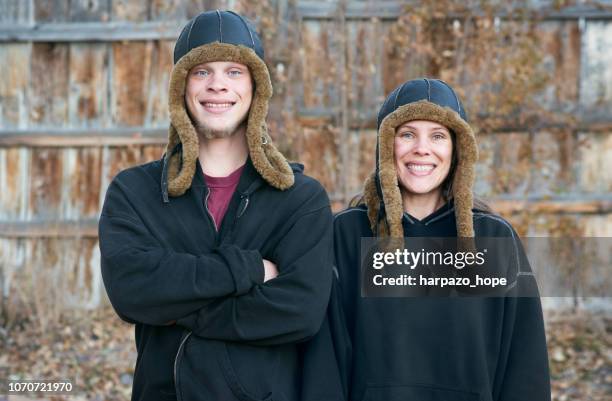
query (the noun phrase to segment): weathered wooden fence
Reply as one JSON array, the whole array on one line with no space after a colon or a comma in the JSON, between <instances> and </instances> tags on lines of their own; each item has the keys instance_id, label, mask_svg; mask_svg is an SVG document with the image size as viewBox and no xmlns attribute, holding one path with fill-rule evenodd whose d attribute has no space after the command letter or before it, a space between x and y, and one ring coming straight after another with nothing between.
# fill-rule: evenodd
<instances>
[{"instance_id":1,"label":"weathered wooden fence","mask_svg":"<svg viewBox=\"0 0 612 401\"><path fill-rule=\"evenodd\" d=\"M438 36L409 36L397 22L407 15L406 7L418 2L374 1L278 1L81 0L0 0L0 277L4 310L13 310L10 305L59 313L65 305L92 308L103 302L97 243L97 219L108 183L120 169L161 157L168 121L166 103L174 40L185 21L206 8L230 8L248 14L258 25L264 42L275 88L269 121L273 136L288 155L306 164L306 171L324 183L337 211L358 191L366 175L372 170L376 132L375 115L386 94L405 79L426 75L448 77L449 72L423 55L398 55L398 43L438 40ZM534 27L540 68L551 76L533 97L543 110L538 120L507 119L491 128L482 124L476 192L514 222L522 234L612 236L612 10L605 5L552 7L554 2L536 1L530 7L538 12ZM466 25L462 14L436 16L460 31ZM517 16L500 13L490 21L495 27ZM463 57L457 41L464 31L450 45L450 57ZM494 69L468 72L466 82L478 75L486 79ZM484 104L467 101L474 116ZM465 58L463 66L478 61Z\"/></svg>"}]
</instances>

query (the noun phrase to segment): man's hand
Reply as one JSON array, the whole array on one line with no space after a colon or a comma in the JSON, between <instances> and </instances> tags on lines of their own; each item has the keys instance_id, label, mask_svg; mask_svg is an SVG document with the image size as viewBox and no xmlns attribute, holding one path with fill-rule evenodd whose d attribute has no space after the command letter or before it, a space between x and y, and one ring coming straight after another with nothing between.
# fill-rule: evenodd
<instances>
[{"instance_id":1,"label":"man's hand","mask_svg":"<svg viewBox=\"0 0 612 401\"><path fill-rule=\"evenodd\" d=\"M278 270L276 264L268 260L264 259L263 260L265 274L264 272L264 282L266 282L278 276Z\"/></svg>"}]
</instances>

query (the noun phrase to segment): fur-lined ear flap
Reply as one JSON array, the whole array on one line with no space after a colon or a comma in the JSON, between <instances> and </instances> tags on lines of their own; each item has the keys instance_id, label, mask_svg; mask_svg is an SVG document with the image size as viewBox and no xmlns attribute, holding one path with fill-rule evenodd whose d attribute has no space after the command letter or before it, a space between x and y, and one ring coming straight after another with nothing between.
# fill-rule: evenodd
<instances>
[{"instance_id":1,"label":"fur-lined ear flap","mask_svg":"<svg viewBox=\"0 0 612 401\"><path fill-rule=\"evenodd\" d=\"M281 190L285 190L291 187L294 183L294 174L286 159L277 149L272 143L271 139L267 132L267 128L262 116L257 113L259 109L252 109L249 118L249 127L247 130L247 140L253 165L265 181L274 187ZM251 129L251 126L255 127L259 126L261 129ZM260 125L255 125L258 121L262 121Z\"/></svg>"},{"instance_id":2,"label":"fur-lined ear flap","mask_svg":"<svg viewBox=\"0 0 612 401\"><path fill-rule=\"evenodd\" d=\"M379 214L380 199L377 193L375 179L375 172L366 179L364 186L364 201L367 208L367 213L372 233L377 236L380 235L376 231L378 212Z\"/></svg>"},{"instance_id":3,"label":"fur-lined ear flap","mask_svg":"<svg viewBox=\"0 0 612 401\"><path fill-rule=\"evenodd\" d=\"M169 142L165 152L171 152L179 141L182 143L182 151L174 154L170 156L168 170L168 194L174 197L183 195L190 186L195 173L196 163L198 156L198 140L194 131L191 136L183 134L184 138L180 138L178 131L170 124L169 133Z\"/></svg>"}]
</instances>

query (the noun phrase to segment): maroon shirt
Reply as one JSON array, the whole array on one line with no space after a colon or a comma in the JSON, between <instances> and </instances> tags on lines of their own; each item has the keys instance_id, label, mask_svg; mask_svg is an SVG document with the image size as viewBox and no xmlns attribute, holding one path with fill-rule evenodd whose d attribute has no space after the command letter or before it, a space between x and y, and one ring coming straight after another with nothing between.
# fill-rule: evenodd
<instances>
[{"instance_id":1,"label":"maroon shirt","mask_svg":"<svg viewBox=\"0 0 612 401\"><path fill-rule=\"evenodd\" d=\"M209 189L209 193L206 198L208 211L212 217L217 230L219 230L222 221L234 192L239 182L241 174L244 168L244 165L225 177L212 177L204 174L204 180Z\"/></svg>"}]
</instances>

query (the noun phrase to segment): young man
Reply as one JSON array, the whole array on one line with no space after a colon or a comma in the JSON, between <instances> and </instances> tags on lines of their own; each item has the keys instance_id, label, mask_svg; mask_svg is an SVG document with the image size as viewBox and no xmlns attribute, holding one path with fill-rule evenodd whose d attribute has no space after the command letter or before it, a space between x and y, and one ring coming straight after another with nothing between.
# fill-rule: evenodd
<instances>
[{"instance_id":1,"label":"young man","mask_svg":"<svg viewBox=\"0 0 612 401\"><path fill-rule=\"evenodd\" d=\"M300 165L290 165L272 143L264 124L272 89L259 37L246 19L232 12L216 11L199 14L184 27L176 44L169 90L170 127L168 144L164 159L121 171L110 184L100 219L99 232L103 278L112 305L123 319L136 324L137 355L132 400L299 400L305 390L304 377L313 378L312 373L303 374L305 363L322 364L302 355L299 343L315 335L323 322L332 282L332 218L327 194L318 182L302 174Z\"/></svg>"}]
</instances>

